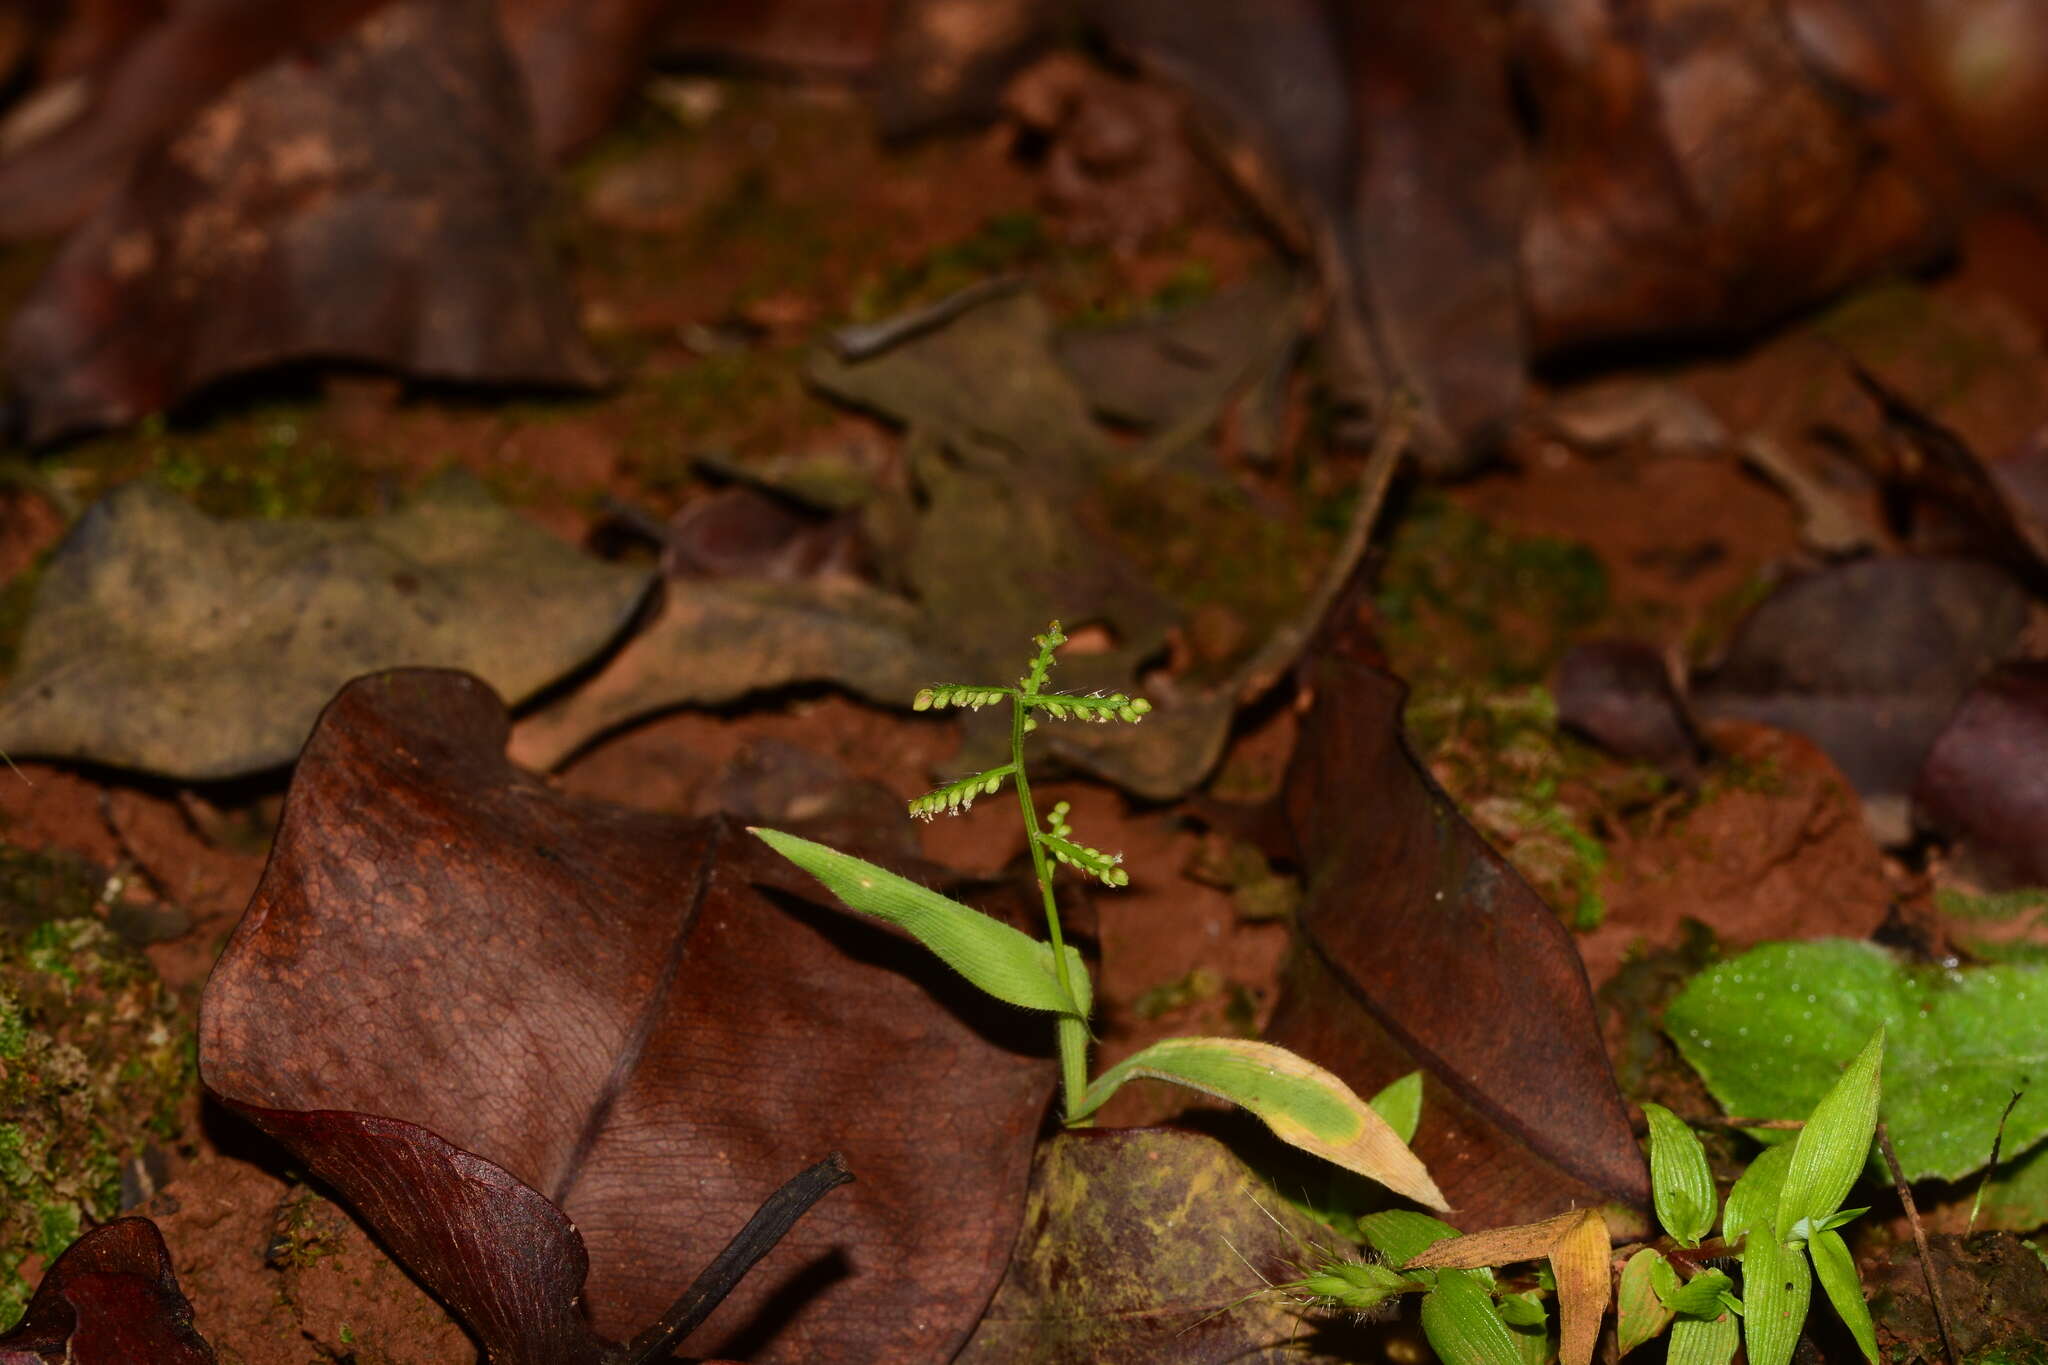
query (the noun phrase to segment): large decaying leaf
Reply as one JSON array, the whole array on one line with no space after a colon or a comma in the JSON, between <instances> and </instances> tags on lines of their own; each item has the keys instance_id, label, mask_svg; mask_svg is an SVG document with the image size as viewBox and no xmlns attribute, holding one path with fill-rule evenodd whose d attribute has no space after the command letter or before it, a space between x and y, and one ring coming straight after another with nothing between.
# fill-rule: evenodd
<instances>
[{"instance_id":1,"label":"large decaying leaf","mask_svg":"<svg viewBox=\"0 0 2048 1365\"><path fill-rule=\"evenodd\" d=\"M227 778L290 763L323 706L350 677L399 665L444 665L472 670L513 700L524 699L590 657L624 626L647 584L644 571L601 564L560 543L458 480L434 485L403 511L363 520L218 521L150 483L124 485L87 511L44 572L13 676L0 696L0 748L11 753L79 759L193 779Z\"/></svg>"},{"instance_id":2,"label":"large decaying leaf","mask_svg":"<svg viewBox=\"0 0 2048 1365\"><path fill-rule=\"evenodd\" d=\"M538 231L546 188L518 75L502 45L490 0L406 0L377 8L345 39L246 76L138 163L122 190L68 239L53 267L8 325L4 358L35 440L135 419L230 374L294 360L343 358L451 381L589 387L604 373L577 330L570 299Z\"/></svg>"},{"instance_id":3,"label":"large decaying leaf","mask_svg":"<svg viewBox=\"0 0 2048 1365\"><path fill-rule=\"evenodd\" d=\"M1300 1278L1327 1245L1327 1235L1276 1199L1226 1146L1205 1135L1166 1129L1064 1131L1044 1145L1034 1170L1017 1250L1002 1284L957 1365L1132 1365L1169 1359L1188 1365L1329 1360L1284 1294L1262 1291Z\"/></svg>"},{"instance_id":4,"label":"large decaying leaf","mask_svg":"<svg viewBox=\"0 0 2048 1365\"><path fill-rule=\"evenodd\" d=\"M1885 1030L1883 1115L1907 1180L1958 1179L1988 1162L2001 1113L2015 1090L2025 1091L2005 1124L2004 1151L2016 1155L2048 1135L2048 1096L2031 1082L2048 1068L2048 967L2011 965L1965 968L1910 965L1874 944L1837 940L1764 945L1700 974L1669 1004L1665 1028L1728 1112L1756 1118L1805 1118L1879 1027Z\"/></svg>"},{"instance_id":5,"label":"large decaying leaf","mask_svg":"<svg viewBox=\"0 0 2048 1365\"><path fill-rule=\"evenodd\" d=\"M1137 693L1137 679L1202 604L1224 602L1241 638L1224 653L1177 677L1144 727L1051 726L1043 736L1054 755L1151 800L1181 797L1215 766L1238 706L1267 690L1294 660L1327 599L1364 551L1368 498L1319 582L1302 572L1304 528L1267 519L1206 463L1198 433L1186 425L1133 452L1120 449L1093 421L1081 390L1052 355L1052 317L1037 299L1008 288L978 288L915 317L844 332L812 365L812 378L830 393L906 424L906 458L917 493L877 491L862 510L885 588L831 576L777 584L746 578L673 582L661 615L588 686L522 724L515 751L523 762L552 767L607 730L666 707L719 702L796 681L831 681L877 701L903 706L920 687L947 680L1003 678L1014 665L1014 645L1055 619L1099 628L1108 649L1062 660L1063 686Z\"/></svg>"},{"instance_id":6,"label":"large decaying leaf","mask_svg":"<svg viewBox=\"0 0 2048 1365\"><path fill-rule=\"evenodd\" d=\"M147 1218L120 1218L88 1231L49 1266L20 1321L0 1339L0 1361L7 1365L36 1365L51 1357L78 1365L213 1365L215 1354L193 1328L192 1309L180 1291L161 1235Z\"/></svg>"},{"instance_id":7,"label":"large decaying leaf","mask_svg":"<svg viewBox=\"0 0 2048 1365\"><path fill-rule=\"evenodd\" d=\"M451 1192L444 1175L472 1159L509 1174L502 1200L556 1205L580 1233L591 1267L584 1298L596 1333L617 1340L646 1327L772 1189L828 1150L841 1150L860 1180L799 1225L690 1342L690 1351L772 1360L946 1359L968 1336L1011 1248L1033 1142L1055 1079L1049 1058L1004 1045L1027 1017L980 996L914 944L839 910L764 895L755 882L804 893L804 877L723 818L687 821L563 797L505 761L503 705L474 677L409 670L356 681L329 706L300 760L265 879L208 985L200 1023L202 1078L330 1178L395 1250L408 1244L394 1220L465 1199L485 1226L516 1214L472 1179ZM444 1274L519 1282L530 1237L489 1234L430 1240L431 1256L407 1263L450 1303L459 1299ZM511 1334L544 1359L555 1299L523 1296ZM360 1156L390 1122L417 1127L438 1146L393 1142L382 1165Z\"/></svg>"},{"instance_id":8,"label":"large decaying leaf","mask_svg":"<svg viewBox=\"0 0 2048 1365\"><path fill-rule=\"evenodd\" d=\"M1532 1222L1586 1203L1619 1200L1648 1209L1649 1179L1607 1060L1582 962L1561 921L1463 819L1407 751L1401 731L1402 684L1375 666L1365 628L1344 610L1303 671L1315 703L1305 717L1284 791L1307 881L1303 939L1267 1037L1329 1068L1368 1094L1420 1063L1439 1079L1414 1146L1466 1227Z\"/></svg>"}]
</instances>

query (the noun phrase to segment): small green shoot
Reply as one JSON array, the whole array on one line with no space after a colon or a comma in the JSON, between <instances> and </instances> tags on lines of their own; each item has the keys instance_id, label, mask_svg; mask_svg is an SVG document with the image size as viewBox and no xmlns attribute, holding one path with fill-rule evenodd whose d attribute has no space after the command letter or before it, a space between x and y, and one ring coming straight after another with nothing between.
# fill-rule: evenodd
<instances>
[{"instance_id":1,"label":"small green shoot","mask_svg":"<svg viewBox=\"0 0 2048 1365\"><path fill-rule=\"evenodd\" d=\"M1720 1219L1724 1242L1741 1248L1741 1287L1722 1269L1702 1268L1683 1275L1675 1262L1698 1260L1646 1246L1629 1255L1615 1283L1616 1345L1623 1355L1669 1332L1668 1360L1683 1365L1728 1365L1742 1344L1752 1365L1788 1365L1799 1340L1817 1280L1868 1360L1877 1365L1875 1333L1850 1252L1837 1229L1866 1211L1839 1207L1867 1162L1875 1130L1884 1039L1881 1028L1849 1063L1803 1125L1795 1143L1765 1148L1731 1189L1722 1212L1702 1145L1681 1119L1659 1105L1647 1104L1653 1198L1659 1221L1678 1248L1697 1248ZM1411 1214L1360 1219L1360 1228L1398 1270L1433 1290L1424 1304L1424 1326L1440 1355L1457 1365L1476 1365L1502 1358L1500 1335L1478 1320L1478 1298L1466 1288L1445 1289L1444 1275L1481 1275L1486 1267L1547 1258L1556 1291L1559 1365L1590 1365L1611 1279L1606 1225L1595 1210L1578 1210L1532 1224L1454 1236L1441 1224ZM1518 1328L1512 1294L1497 1305L1502 1331Z\"/></svg>"},{"instance_id":2,"label":"small green shoot","mask_svg":"<svg viewBox=\"0 0 2048 1365\"><path fill-rule=\"evenodd\" d=\"M961 813L1009 783L1016 793L1048 932L1045 942L866 861L779 831L753 831L779 853L813 876L850 908L896 923L981 990L1008 1003L1053 1014L1066 1123L1083 1124L1127 1081L1140 1076L1164 1080L1228 1100L1254 1113L1284 1140L1433 1208L1446 1209L1445 1200L1394 1124L1326 1069L1275 1046L1234 1038L1177 1038L1158 1043L1089 1080L1088 1057L1092 991L1086 965L1064 939L1052 880L1062 865L1110 888L1130 881L1119 856L1075 839L1066 803L1056 804L1043 822L1031 794L1023 741L1041 720L1134 724L1152 710L1147 700L1121 694L1080 696L1049 691L1048 680L1064 637L1056 621L1035 642L1038 648L1024 676L1011 686L947 684L923 689L912 702L915 710L1006 706L1010 714L1010 761L938 788L909 802L909 814L928 819L940 813ZM1419 1077L1410 1091L1382 1092L1387 1107L1410 1134L1419 1102Z\"/></svg>"}]
</instances>

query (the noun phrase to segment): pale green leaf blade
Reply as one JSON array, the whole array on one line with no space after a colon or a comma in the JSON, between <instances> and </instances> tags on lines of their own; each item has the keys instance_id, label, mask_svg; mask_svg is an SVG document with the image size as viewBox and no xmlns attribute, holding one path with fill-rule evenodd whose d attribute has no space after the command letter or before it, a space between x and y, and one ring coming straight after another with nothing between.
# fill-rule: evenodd
<instances>
[{"instance_id":1,"label":"pale green leaf blade","mask_svg":"<svg viewBox=\"0 0 2048 1365\"><path fill-rule=\"evenodd\" d=\"M1017 1006L1085 1017L1085 1006L1061 990L1054 971L1049 947L1009 925L871 863L817 843L774 830L753 827L751 832L820 882L850 908L899 925L961 975L993 997Z\"/></svg>"},{"instance_id":2,"label":"pale green leaf blade","mask_svg":"<svg viewBox=\"0 0 2048 1365\"><path fill-rule=\"evenodd\" d=\"M1547 1309L1541 1296L1533 1290L1525 1293L1504 1295L1496 1300L1497 1308L1520 1354L1523 1365L1547 1365L1552 1355Z\"/></svg>"},{"instance_id":3,"label":"pale green leaf blade","mask_svg":"<svg viewBox=\"0 0 2048 1365\"><path fill-rule=\"evenodd\" d=\"M1104 1072L1090 1087L1074 1118L1087 1117L1126 1081L1140 1075L1183 1085L1240 1105L1264 1121L1283 1141L1376 1181L1417 1202L1443 1211L1449 1207L1425 1168L1383 1118L1332 1073L1278 1046L1248 1040L1219 1038L1175 1038L1152 1045Z\"/></svg>"},{"instance_id":4,"label":"pale green leaf blade","mask_svg":"<svg viewBox=\"0 0 2048 1365\"><path fill-rule=\"evenodd\" d=\"M1666 1014L1666 1030L1728 1114L1803 1119L1840 1075L1843 1061L1857 1052L1880 1025L1885 1028L1883 1118L1907 1180L1958 1180L1984 1167L2005 1106L2015 1089L2023 1093L2005 1125L2003 1150L2011 1157L2037 1148L2048 1135L2048 1086L2030 1083L2048 1072L2048 963L1951 967L1913 961L1866 941L1823 940L1762 945L1698 974L1672 1002ZM2001 1223L2027 1229L2040 1224L2048 1198L2026 1195ZM1758 1133L1767 1142L1791 1141L1790 1133Z\"/></svg>"},{"instance_id":5,"label":"pale green leaf blade","mask_svg":"<svg viewBox=\"0 0 2048 1365\"><path fill-rule=\"evenodd\" d=\"M1750 1365L1788 1365L1800 1335L1810 1300L1811 1272L1805 1252L1785 1247L1765 1224L1754 1228L1742 1254L1745 1314L1743 1328Z\"/></svg>"},{"instance_id":6,"label":"pale green leaf blade","mask_svg":"<svg viewBox=\"0 0 2048 1365\"><path fill-rule=\"evenodd\" d=\"M1658 1336L1670 1322L1673 1315L1656 1290L1653 1268L1658 1265L1668 1265L1661 1253L1652 1248L1645 1248L1636 1252L1625 1264L1617 1288L1617 1353L1624 1355Z\"/></svg>"},{"instance_id":7,"label":"pale green leaf blade","mask_svg":"<svg viewBox=\"0 0 2048 1365\"><path fill-rule=\"evenodd\" d=\"M1423 1094L1422 1072L1417 1069L1390 1083L1375 1094L1367 1103L1384 1119L1404 1143L1411 1143L1419 1126Z\"/></svg>"},{"instance_id":8,"label":"pale green leaf blade","mask_svg":"<svg viewBox=\"0 0 2048 1365\"><path fill-rule=\"evenodd\" d=\"M1735 1354L1740 1338L1740 1323L1732 1313L1725 1312L1714 1318L1681 1318L1672 1324L1666 1365L1729 1365Z\"/></svg>"},{"instance_id":9,"label":"pale green leaf blade","mask_svg":"<svg viewBox=\"0 0 2048 1365\"><path fill-rule=\"evenodd\" d=\"M1884 1029L1880 1026L1812 1112L1796 1139L1775 1218L1777 1238L1785 1239L1802 1219L1817 1224L1838 1209L1869 1158L1880 1098Z\"/></svg>"},{"instance_id":10,"label":"pale green leaf blade","mask_svg":"<svg viewBox=\"0 0 2048 1365\"><path fill-rule=\"evenodd\" d=\"M1732 1280L1720 1271L1708 1269L1698 1273L1671 1292L1663 1295L1663 1301L1674 1313L1698 1317L1713 1316L1720 1312L1720 1295L1732 1289Z\"/></svg>"},{"instance_id":11,"label":"pale green leaf blade","mask_svg":"<svg viewBox=\"0 0 2048 1365\"><path fill-rule=\"evenodd\" d=\"M1484 1283L1467 1270L1439 1270L1437 1287L1423 1298L1420 1315L1424 1334L1444 1365L1522 1365L1522 1358L1511 1330L1501 1318Z\"/></svg>"},{"instance_id":12,"label":"pale green leaf blade","mask_svg":"<svg viewBox=\"0 0 2048 1365\"><path fill-rule=\"evenodd\" d=\"M1822 1230L1807 1244L1816 1275L1837 1312L1871 1365L1877 1365L1878 1356L1873 1323L1852 1258L1840 1234L1832 1230Z\"/></svg>"},{"instance_id":13,"label":"pale green leaf blade","mask_svg":"<svg viewBox=\"0 0 2048 1365\"><path fill-rule=\"evenodd\" d=\"M1440 1220L1412 1210L1396 1209L1361 1216L1357 1221L1361 1236L1393 1266L1405 1265L1439 1242L1459 1237L1459 1230Z\"/></svg>"},{"instance_id":14,"label":"pale green leaf blade","mask_svg":"<svg viewBox=\"0 0 2048 1365\"><path fill-rule=\"evenodd\" d=\"M1647 1102L1642 1106L1649 1123L1651 1173L1656 1213L1665 1230L1682 1246L1696 1247L1714 1224L1718 1200L1704 1149L1690 1127L1662 1105Z\"/></svg>"},{"instance_id":15,"label":"pale green leaf blade","mask_svg":"<svg viewBox=\"0 0 2048 1365\"><path fill-rule=\"evenodd\" d=\"M1756 1157L1731 1190L1725 1206L1723 1222L1723 1239L1731 1245L1740 1242L1751 1229L1760 1229L1766 1236L1770 1235L1785 1177L1792 1155L1791 1146L1767 1148Z\"/></svg>"}]
</instances>

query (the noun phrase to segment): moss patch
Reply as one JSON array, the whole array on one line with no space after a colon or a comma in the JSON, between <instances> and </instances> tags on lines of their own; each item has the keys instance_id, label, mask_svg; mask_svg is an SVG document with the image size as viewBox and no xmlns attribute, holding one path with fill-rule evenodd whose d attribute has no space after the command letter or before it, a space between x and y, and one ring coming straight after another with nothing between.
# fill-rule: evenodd
<instances>
[{"instance_id":1,"label":"moss patch","mask_svg":"<svg viewBox=\"0 0 2048 1365\"><path fill-rule=\"evenodd\" d=\"M273 403L187 424L150 417L129 431L88 441L63 455L60 477L82 504L119 484L147 476L184 495L209 514L224 517L278 519L299 517L363 515L375 509L378 479L356 452L346 451L321 411L311 402Z\"/></svg>"},{"instance_id":2,"label":"moss patch","mask_svg":"<svg viewBox=\"0 0 2048 1365\"><path fill-rule=\"evenodd\" d=\"M94 918L67 916L0 933L0 1159L0 1325L17 1319L31 1291L23 1269L31 1255L46 1263L62 1252L87 1224L119 1213L122 1165L150 1144L176 1138L182 1105L196 1088L195 1038L190 1008L162 986L147 961Z\"/></svg>"},{"instance_id":3,"label":"moss patch","mask_svg":"<svg viewBox=\"0 0 2048 1365\"><path fill-rule=\"evenodd\" d=\"M1608 855L1595 833L1617 804L1655 789L1661 781L1645 769L1615 774L1603 756L1559 733L1554 699L1542 684L1573 639L1604 616L1609 605L1607 574L1588 548L1555 538L1509 535L1438 495L1423 495L1414 503L1393 535L1375 600L1390 663L1412 688L1404 719L1418 755L1470 819L1550 904L1579 929L1594 928L1605 914L1599 886Z\"/></svg>"}]
</instances>

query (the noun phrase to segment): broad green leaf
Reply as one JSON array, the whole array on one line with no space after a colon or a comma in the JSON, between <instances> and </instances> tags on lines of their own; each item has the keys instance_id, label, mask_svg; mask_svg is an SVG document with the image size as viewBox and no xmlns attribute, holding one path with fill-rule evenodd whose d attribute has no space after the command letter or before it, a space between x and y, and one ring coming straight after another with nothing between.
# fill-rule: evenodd
<instances>
[{"instance_id":1,"label":"broad green leaf","mask_svg":"<svg viewBox=\"0 0 2048 1365\"><path fill-rule=\"evenodd\" d=\"M1759 1228L1769 1234L1793 1151L1789 1146L1767 1148L1755 1158L1731 1190L1725 1206L1723 1222L1723 1239L1732 1245L1740 1241L1752 1228Z\"/></svg>"},{"instance_id":2,"label":"broad green leaf","mask_svg":"<svg viewBox=\"0 0 2048 1365\"><path fill-rule=\"evenodd\" d=\"M1722 1272L1709 1269L1700 1272L1671 1292L1662 1296L1665 1305L1675 1313L1697 1317L1716 1316L1722 1311L1720 1296L1732 1289L1732 1280Z\"/></svg>"},{"instance_id":3,"label":"broad green leaf","mask_svg":"<svg viewBox=\"0 0 2048 1365\"><path fill-rule=\"evenodd\" d=\"M1259 1117L1284 1141L1376 1181L1417 1202L1443 1211L1449 1207L1424 1167L1384 1119L1332 1073L1276 1045L1240 1039L1176 1038L1154 1044L1106 1071L1091 1084L1073 1119L1086 1118L1128 1080L1140 1076L1170 1081L1236 1103Z\"/></svg>"},{"instance_id":4,"label":"broad green leaf","mask_svg":"<svg viewBox=\"0 0 2048 1365\"><path fill-rule=\"evenodd\" d=\"M1804 1118L1839 1076L1841 1066L1880 1026L1886 1030L1884 1118L1907 1180L1962 1178L1986 1164L2000 1115L2014 1090L2024 1092L2007 1123L2003 1151L2011 1160L2048 1137L2048 1088L2025 1082L2048 1073L2048 964L1945 968L1904 963L1882 947L1862 942L1826 940L1763 945L1697 975L1668 1007L1666 1029L1726 1112L1754 1117ZM1758 1133L1766 1141L1787 1141L1789 1134ZM2023 1217L2016 1209L2013 1226L2035 1226Z\"/></svg>"},{"instance_id":5,"label":"broad green leaf","mask_svg":"<svg viewBox=\"0 0 2048 1365\"><path fill-rule=\"evenodd\" d=\"M1767 1223L1755 1225L1742 1253L1745 1314L1743 1329L1750 1365L1788 1365L1800 1335L1810 1300L1811 1273L1805 1252L1787 1247L1773 1236Z\"/></svg>"},{"instance_id":6,"label":"broad green leaf","mask_svg":"<svg viewBox=\"0 0 2048 1365\"><path fill-rule=\"evenodd\" d=\"M1793 1227L1803 1220L1815 1225L1837 1210L1869 1159L1879 1104L1885 1031L1880 1026L1811 1113L1797 1137L1776 1212L1775 1231L1780 1240L1790 1237Z\"/></svg>"},{"instance_id":7,"label":"broad green leaf","mask_svg":"<svg viewBox=\"0 0 2048 1365\"><path fill-rule=\"evenodd\" d=\"M1690 1127L1661 1105L1646 1103L1642 1106L1649 1123L1651 1173L1656 1213L1665 1230L1682 1246L1696 1247L1714 1224L1718 1200L1704 1149Z\"/></svg>"},{"instance_id":8,"label":"broad green leaf","mask_svg":"<svg viewBox=\"0 0 2048 1365\"><path fill-rule=\"evenodd\" d=\"M1411 1143L1419 1126L1423 1091L1422 1073L1418 1069L1401 1077L1380 1090L1368 1102L1387 1122L1404 1143Z\"/></svg>"},{"instance_id":9,"label":"broad green leaf","mask_svg":"<svg viewBox=\"0 0 2048 1365\"><path fill-rule=\"evenodd\" d=\"M1659 1265L1669 1268L1662 1254L1651 1248L1643 1248L1630 1257L1620 1274L1617 1291L1617 1342L1619 1354L1624 1355L1658 1336L1671 1321L1672 1315L1655 1288L1653 1269Z\"/></svg>"},{"instance_id":10,"label":"broad green leaf","mask_svg":"<svg viewBox=\"0 0 2048 1365\"><path fill-rule=\"evenodd\" d=\"M1878 1357L1873 1323L1852 1258L1840 1233L1822 1229L1808 1244L1815 1273L1837 1312L1871 1365L1877 1365Z\"/></svg>"},{"instance_id":11,"label":"broad green leaf","mask_svg":"<svg viewBox=\"0 0 2048 1365\"><path fill-rule=\"evenodd\" d=\"M1740 1323L1733 1313L1725 1312L1714 1318L1691 1317L1678 1319L1672 1325L1666 1365L1727 1365L1734 1357L1740 1338Z\"/></svg>"},{"instance_id":12,"label":"broad green leaf","mask_svg":"<svg viewBox=\"0 0 2048 1365\"><path fill-rule=\"evenodd\" d=\"M1421 1323L1427 1340L1444 1365L1524 1365L1513 1334L1500 1316L1485 1283L1468 1271L1449 1269L1439 1271L1437 1287L1424 1297L1420 1311Z\"/></svg>"},{"instance_id":13,"label":"broad green leaf","mask_svg":"<svg viewBox=\"0 0 2048 1365\"><path fill-rule=\"evenodd\" d=\"M897 924L983 992L1013 1005L1086 1018L1088 1001L1077 1001L1059 987L1049 946L990 916L868 862L817 843L774 830L754 828L750 831L820 882L850 908ZM1077 952L1068 948L1070 978L1085 995L1086 970Z\"/></svg>"},{"instance_id":14,"label":"broad green leaf","mask_svg":"<svg viewBox=\"0 0 2048 1365\"><path fill-rule=\"evenodd\" d=\"M1438 1242L1460 1236L1458 1230L1435 1218L1410 1210L1387 1210L1360 1217L1357 1221L1361 1236L1394 1267L1404 1265Z\"/></svg>"}]
</instances>

